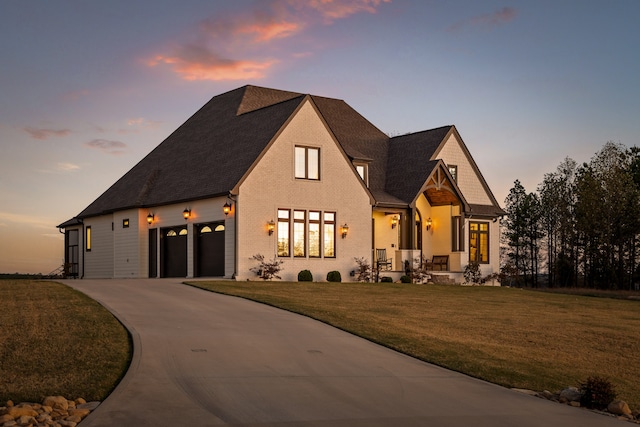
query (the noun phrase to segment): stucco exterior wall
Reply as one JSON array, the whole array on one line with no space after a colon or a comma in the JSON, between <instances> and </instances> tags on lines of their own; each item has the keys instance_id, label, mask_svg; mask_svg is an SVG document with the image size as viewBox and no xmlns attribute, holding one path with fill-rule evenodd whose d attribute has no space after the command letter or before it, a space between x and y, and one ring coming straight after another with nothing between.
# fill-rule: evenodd
<instances>
[{"instance_id":1,"label":"stucco exterior wall","mask_svg":"<svg viewBox=\"0 0 640 427\"><path fill-rule=\"evenodd\" d=\"M311 104L308 100L299 110L239 187L238 232L238 257L237 280L260 280L250 269L258 264L250 258L256 254L263 254L268 260L277 256L277 230L269 237L266 224L272 220L277 223L277 212L278 208L336 212L335 258L285 257L281 276L283 280L297 280L298 271L309 269L317 282L326 280L326 274L333 270L340 271L343 281L351 280L349 273L357 266L353 257L364 257L370 260L371 246L371 206L369 197L359 177L341 151ZM294 149L296 145L320 148L320 180L315 181L294 178ZM350 229L345 239L340 236L340 226L346 223Z\"/></svg>"},{"instance_id":2,"label":"stucco exterior wall","mask_svg":"<svg viewBox=\"0 0 640 427\"><path fill-rule=\"evenodd\" d=\"M469 204L478 204L491 205L492 201L485 190L480 179L476 173L461 147L459 142L453 133L438 154L437 158L441 159L448 165L456 165L458 168L458 173L457 184Z\"/></svg>"}]
</instances>

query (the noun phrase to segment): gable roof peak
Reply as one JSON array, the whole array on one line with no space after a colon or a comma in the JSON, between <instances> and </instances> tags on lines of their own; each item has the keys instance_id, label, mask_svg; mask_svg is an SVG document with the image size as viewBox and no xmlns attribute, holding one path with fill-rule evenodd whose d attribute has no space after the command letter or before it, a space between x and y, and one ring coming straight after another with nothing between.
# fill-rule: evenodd
<instances>
[{"instance_id":1,"label":"gable roof peak","mask_svg":"<svg viewBox=\"0 0 640 427\"><path fill-rule=\"evenodd\" d=\"M238 108L237 113L238 116L290 100L303 96L305 94L251 85L245 85L243 96Z\"/></svg>"}]
</instances>

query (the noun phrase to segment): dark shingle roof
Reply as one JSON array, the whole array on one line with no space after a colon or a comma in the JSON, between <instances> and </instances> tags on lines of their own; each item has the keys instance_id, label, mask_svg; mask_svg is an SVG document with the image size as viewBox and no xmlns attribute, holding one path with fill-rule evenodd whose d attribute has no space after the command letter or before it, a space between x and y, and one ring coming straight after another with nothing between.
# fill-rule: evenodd
<instances>
[{"instance_id":1,"label":"dark shingle roof","mask_svg":"<svg viewBox=\"0 0 640 427\"><path fill-rule=\"evenodd\" d=\"M372 193L380 193L384 191L389 137L372 124L344 101L325 97L311 96L320 113L348 156L354 160L368 161L369 186Z\"/></svg>"},{"instance_id":2,"label":"dark shingle roof","mask_svg":"<svg viewBox=\"0 0 640 427\"><path fill-rule=\"evenodd\" d=\"M273 137L302 101L305 95L271 90L266 91L250 86L246 86L213 98L97 199L78 215L82 218L129 208L159 205L203 198L226 194L235 186Z\"/></svg>"},{"instance_id":3,"label":"dark shingle roof","mask_svg":"<svg viewBox=\"0 0 640 427\"><path fill-rule=\"evenodd\" d=\"M419 193L423 185L437 164L438 160L431 160L433 155L453 126L446 126L430 130L391 138L389 145L385 191L407 203L411 203Z\"/></svg>"},{"instance_id":4,"label":"dark shingle roof","mask_svg":"<svg viewBox=\"0 0 640 427\"><path fill-rule=\"evenodd\" d=\"M273 138L305 99L309 97L346 154L352 159L368 162L369 189L378 204L405 206L413 201L439 161L431 159L452 126L390 138L342 100L252 86L245 86L214 97L120 179L77 216L82 218L104 214L124 209L156 206L164 204L183 202L228 194L241 180Z\"/></svg>"}]
</instances>

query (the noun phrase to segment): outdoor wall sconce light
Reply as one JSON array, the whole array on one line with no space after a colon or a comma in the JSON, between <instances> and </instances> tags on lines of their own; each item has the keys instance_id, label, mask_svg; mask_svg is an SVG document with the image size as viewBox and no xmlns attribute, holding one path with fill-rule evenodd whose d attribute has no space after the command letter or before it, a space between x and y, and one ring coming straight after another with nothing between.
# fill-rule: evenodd
<instances>
[{"instance_id":1,"label":"outdoor wall sconce light","mask_svg":"<svg viewBox=\"0 0 640 427\"><path fill-rule=\"evenodd\" d=\"M227 201L223 206L223 211L226 217L231 211L232 205Z\"/></svg>"},{"instance_id":2,"label":"outdoor wall sconce light","mask_svg":"<svg viewBox=\"0 0 640 427\"><path fill-rule=\"evenodd\" d=\"M398 217L397 215L393 215L391 221L391 228L394 229L397 225L398 221Z\"/></svg>"},{"instance_id":3,"label":"outdoor wall sconce light","mask_svg":"<svg viewBox=\"0 0 640 427\"><path fill-rule=\"evenodd\" d=\"M189 208L185 208L185 210L183 212L183 216L185 220L188 220L190 218L191 214L191 209Z\"/></svg>"},{"instance_id":4,"label":"outdoor wall sconce light","mask_svg":"<svg viewBox=\"0 0 640 427\"><path fill-rule=\"evenodd\" d=\"M430 230L432 225L432 219L429 217L426 221L426 230Z\"/></svg>"},{"instance_id":5,"label":"outdoor wall sconce light","mask_svg":"<svg viewBox=\"0 0 640 427\"><path fill-rule=\"evenodd\" d=\"M150 213L147 216L147 221L150 226L154 221L155 217L154 214Z\"/></svg>"},{"instance_id":6,"label":"outdoor wall sconce light","mask_svg":"<svg viewBox=\"0 0 640 427\"><path fill-rule=\"evenodd\" d=\"M349 226L345 223L341 228L341 234L343 239L346 238L347 235L349 230Z\"/></svg>"},{"instance_id":7,"label":"outdoor wall sconce light","mask_svg":"<svg viewBox=\"0 0 640 427\"><path fill-rule=\"evenodd\" d=\"M267 223L267 225L268 235L271 236L274 232L275 228L275 224L273 220L272 220Z\"/></svg>"}]
</instances>

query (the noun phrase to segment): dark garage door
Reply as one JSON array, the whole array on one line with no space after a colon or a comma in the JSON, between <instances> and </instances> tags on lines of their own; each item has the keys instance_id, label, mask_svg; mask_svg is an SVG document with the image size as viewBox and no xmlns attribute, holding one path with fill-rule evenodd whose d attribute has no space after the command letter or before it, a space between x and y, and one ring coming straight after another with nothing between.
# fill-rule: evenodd
<instances>
[{"instance_id":1,"label":"dark garage door","mask_svg":"<svg viewBox=\"0 0 640 427\"><path fill-rule=\"evenodd\" d=\"M208 223L206 224L199 224L195 226L197 234L196 245L196 276L200 277L217 276L224 276L225 272L224 266L225 230L224 223Z\"/></svg>"},{"instance_id":2,"label":"dark garage door","mask_svg":"<svg viewBox=\"0 0 640 427\"><path fill-rule=\"evenodd\" d=\"M187 277L187 225L162 229L162 233L161 258L162 256L161 273L162 277Z\"/></svg>"}]
</instances>

